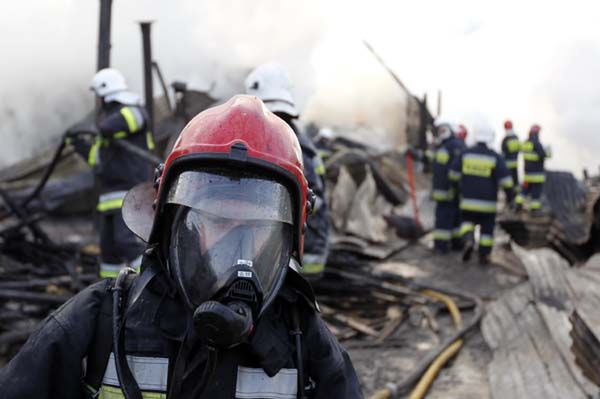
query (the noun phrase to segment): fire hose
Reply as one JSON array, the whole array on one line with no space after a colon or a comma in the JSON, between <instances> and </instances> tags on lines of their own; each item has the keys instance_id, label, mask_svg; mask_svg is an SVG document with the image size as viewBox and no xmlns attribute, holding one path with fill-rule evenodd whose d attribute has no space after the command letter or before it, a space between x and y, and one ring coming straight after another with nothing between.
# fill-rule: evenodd
<instances>
[{"instance_id":1,"label":"fire hose","mask_svg":"<svg viewBox=\"0 0 600 399\"><path fill-rule=\"evenodd\" d=\"M64 134L58 147L57 147L52 159L44 171L42 177L33 190L21 203L21 208L26 208L29 203L40 195L51 175L60 161L62 153L67 146L68 141L70 137L82 135L96 135L99 133L88 131L69 132L69 131ZM111 144L128 152L144 160L153 166L155 166L161 163L162 159L152 153L124 140L113 140Z\"/></svg>"},{"instance_id":2,"label":"fire hose","mask_svg":"<svg viewBox=\"0 0 600 399\"><path fill-rule=\"evenodd\" d=\"M438 374L445 364L457 354L463 345L463 336L477 326L483 315L483 302L477 296L440 288L406 279L393 273L381 272L376 273L358 272L349 272L336 269L334 272L346 278L358 280L370 285L376 286L393 294L405 295L408 293L421 295L446 305L455 326L456 330L450 335L434 350L429 353L417 364L412 373L397 383L389 383L386 387L375 392L369 399L390 399L395 398L412 390L409 399L419 399L423 398L431 386ZM464 325L459 309L452 297L457 297L469 301L474 305L474 314Z\"/></svg>"}]
</instances>

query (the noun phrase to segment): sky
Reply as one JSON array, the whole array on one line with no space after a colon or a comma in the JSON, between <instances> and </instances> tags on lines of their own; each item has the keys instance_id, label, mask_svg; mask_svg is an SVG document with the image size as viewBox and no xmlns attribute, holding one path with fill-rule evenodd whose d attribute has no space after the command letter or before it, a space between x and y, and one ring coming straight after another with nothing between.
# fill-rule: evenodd
<instances>
[{"instance_id":1,"label":"sky","mask_svg":"<svg viewBox=\"0 0 600 399\"><path fill-rule=\"evenodd\" d=\"M363 39L370 43L415 95L428 94L432 111L436 112L437 92L442 91L442 114L467 123L474 113L486 114L497 129L497 141L501 140L503 120L511 118L522 138L533 122L542 125L542 142L552 147L554 155L548 167L580 173L584 166L596 173L600 164L595 155L600 149L600 83L600 50L600 2L576 0L568 2L512 0L498 1L310 0L300 1L282 0L174 0L167 3L155 0L113 0L113 65L124 71L133 90L142 91L140 34L136 21L153 19L153 53L168 80L185 80L194 88L207 88L214 84L213 95L224 98L242 90L243 78L256 64L276 60L288 67L294 84L294 92L305 119L339 127L362 126L367 140L377 144L390 144L403 126L402 113L397 111L406 105L406 97L364 47ZM0 47L5 52L0 67L0 153L0 167L54 145L61 132L91 109L94 100L87 89L95 67L98 0L32 0L12 3L0 15Z\"/></svg>"}]
</instances>

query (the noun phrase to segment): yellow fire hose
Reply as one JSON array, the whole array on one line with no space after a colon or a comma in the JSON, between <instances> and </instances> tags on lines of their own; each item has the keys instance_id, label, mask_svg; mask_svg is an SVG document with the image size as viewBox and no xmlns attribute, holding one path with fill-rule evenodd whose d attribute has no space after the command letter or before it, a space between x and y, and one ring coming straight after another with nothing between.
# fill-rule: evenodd
<instances>
[{"instance_id":1,"label":"yellow fire hose","mask_svg":"<svg viewBox=\"0 0 600 399\"><path fill-rule=\"evenodd\" d=\"M459 351L463 344L463 340L459 338L446 348L429 366L411 393L408 399L423 399L440 371L448 361L454 357ZM451 297L436 291L429 289L424 289L421 294L437 301L444 303L448 309L457 330L461 329L463 325L461 314L456 304ZM395 387L393 386L379 390L372 395L369 399L391 399L395 394Z\"/></svg>"}]
</instances>

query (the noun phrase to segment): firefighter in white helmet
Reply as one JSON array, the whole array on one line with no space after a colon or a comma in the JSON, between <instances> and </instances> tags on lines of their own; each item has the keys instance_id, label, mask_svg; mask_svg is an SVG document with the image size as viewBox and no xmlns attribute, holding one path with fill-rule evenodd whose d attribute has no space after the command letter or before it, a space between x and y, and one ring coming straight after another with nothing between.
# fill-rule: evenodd
<instances>
[{"instance_id":1,"label":"firefighter in white helmet","mask_svg":"<svg viewBox=\"0 0 600 399\"><path fill-rule=\"evenodd\" d=\"M477 116L471 128L476 144L462 152L452 163L449 174L451 180L458 183L460 198L459 204L462 220L461 233L465 240L465 248L463 254L463 261L468 261L472 254L475 243L474 231L476 226L480 226L479 245L479 260L481 264L489 263L492 249L497 207L497 194L499 187L503 188L509 201L514 197L513 188L513 181L503 157L492 149L495 137L494 131L490 123L482 116Z\"/></svg>"},{"instance_id":2,"label":"firefighter in white helmet","mask_svg":"<svg viewBox=\"0 0 600 399\"><path fill-rule=\"evenodd\" d=\"M139 183L150 180L152 176L151 167L144 161L111 144L114 140L125 140L144 149L153 150L154 144L145 110L138 95L129 91L125 78L121 72L111 67L98 71L92 78L90 88L101 101L101 109L96 121L98 134L90 141L81 136L73 136L72 142L77 150L94 170L100 195L96 209L99 215L101 265L100 263L100 277L116 277L120 269L126 266L139 267L143 245L126 227L121 216L121 208L124 196L129 189Z\"/></svg>"},{"instance_id":3,"label":"firefighter in white helmet","mask_svg":"<svg viewBox=\"0 0 600 399\"><path fill-rule=\"evenodd\" d=\"M302 272L304 276L310 279L317 279L322 275L328 254L328 237L330 228L329 213L325 194L324 165L318 153L310 139L299 129L297 122L299 114L291 92L292 86L289 76L285 68L277 63L267 63L256 68L249 74L245 81L246 93L257 97L263 101L267 108L285 121L295 132L299 140L303 155L304 172L310 188L316 196L315 209L313 209L313 215L309 218L305 238L305 249Z\"/></svg>"}]
</instances>

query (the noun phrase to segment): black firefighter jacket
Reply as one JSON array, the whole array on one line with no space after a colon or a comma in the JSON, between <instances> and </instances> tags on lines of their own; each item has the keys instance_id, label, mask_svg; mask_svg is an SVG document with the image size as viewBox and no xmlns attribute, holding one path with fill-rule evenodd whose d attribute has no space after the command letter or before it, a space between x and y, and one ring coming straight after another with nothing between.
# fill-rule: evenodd
<instances>
[{"instance_id":1,"label":"black firefighter jacket","mask_svg":"<svg viewBox=\"0 0 600 399\"><path fill-rule=\"evenodd\" d=\"M306 385L314 385L308 398L325 399L347 399L362 398L359 382L348 355L332 335L304 295L294 288L291 277L301 278L291 270L282 290L274 302L262 316L250 342L219 353L216 371L207 389L199 398L295 398L296 374L294 341L290 334L292 327L288 322L290 306L298 306L302 340L302 348ZM0 372L0 384L3 399L55 398L68 399L82 398L82 378L85 373L84 364L99 339L95 336L98 316L113 281L104 280L89 287L75 296L48 317L31 336L18 354ZM161 280L160 274L142 292L139 298L127 312L125 339L125 348L130 366L142 392L149 392L152 398L167 398L166 392L175 384L177 388L169 398L187 398L202 374L206 354L201 345L185 338L186 322L189 318L178 300L157 288ZM111 354L102 382L103 397L122 397L115 371L114 359ZM174 368L186 371L174 377Z\"/></svg>"},{"instance_id":2,"label":"black firefighter jacket","mask_svg":"<svg viewBox=\"0 0 600 399\"><path fill-rule=\"evenodd\" d=\"M135 145L148 150L154 149L154 144L151 132L148 130L145 112L141 106L133 105L124 105L117 102L111 102L104 105L97 122L100 133L90 146L80 141L75 141L75 148L87 161L90 166L94 169L101 194L129 189L137 184L151 179L152 170L146 161L129 153L124 149L111 145L114 140L126 140Z\"/></svg>"}]
</instances>

